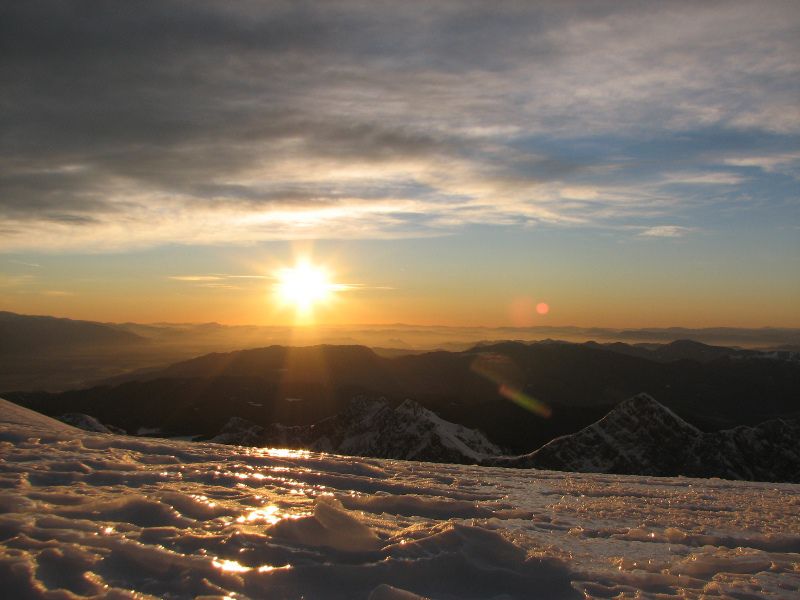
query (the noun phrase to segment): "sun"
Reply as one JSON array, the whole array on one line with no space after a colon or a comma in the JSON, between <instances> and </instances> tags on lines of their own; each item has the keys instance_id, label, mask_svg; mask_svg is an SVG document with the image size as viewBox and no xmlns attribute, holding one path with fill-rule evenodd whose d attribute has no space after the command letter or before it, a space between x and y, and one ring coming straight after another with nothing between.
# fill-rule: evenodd
<instances>
[{"instance_id":1,"label":"sun","mask_svg":"<svg viewBox=\"0 0 800 600\"><path fill-rule=\"evenodd\" d=\"M331 281L330 274L325 268L311 264L308 260L298 262L295 266L279 269L276 273L277 283L276 290L278 298L283 304L293 306L299 314L309 314L316 305L329 300L336 287Z\"/></svg>"}]
</instances>

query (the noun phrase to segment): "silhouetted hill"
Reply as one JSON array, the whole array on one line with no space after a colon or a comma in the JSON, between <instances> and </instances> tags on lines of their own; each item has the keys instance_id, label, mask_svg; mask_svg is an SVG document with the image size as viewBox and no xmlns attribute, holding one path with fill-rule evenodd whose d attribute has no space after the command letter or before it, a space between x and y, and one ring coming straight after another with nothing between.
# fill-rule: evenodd
<instances>
[{"instance_id":1,"label":"silhouetted hill","mask_svg":"<svg viewBox=\"0 0 800 600\"><path fill-rule=\"evenodd\" d=\"M110 324L50 317L21 315L8 312L0 312L0 391L19 390L60 390L83 386L90 382L106 378L124 371L176 360L187 355L161 352L148 340L134 333Z\"/></svg>"},{"instance_id":2,"label":"silhouetted hill","mask_svg":"<svg viewBox=\"0 0 800 600\"><path fill-rule=\"evenodd\" d=\"M699 362L708 362L723 358L775 358L800 361L800 354L789 349L755 350L710 345L692 340L677 340L666 344L627 344L620 342L602 344L587 341L586 345L615 352L621 354L643 358L659 362L672 362L680 360L691 360Z\"/></svg>"},{"instance_id":3,"label":"silhouetted hill","mask_svg":"<svg viewBox=\"0 0 800 600\"><path fill-rule=\"evenodd\" d=\"M0 311L0 354L13 354L49 352L68 348L72 351L79 351L86 348L125 346L141 343L145 341L142 337L111 325L93 322L43 316L30 316Z\"/></svg>"},{"instance_id":4,"label":"silhouetted hill","mask_svg":"<svg viewBox=\"0 0 800 600\"><path fill-rule=\"evenodd\" d=\"M559 435L569 434L596 421L616 404L644 389L658 396L663 404L705 431L754 424L773 418L799 414L800 364L790 361L742 357L725 357L701 363L687 359L664 363L581 344L505 342L480 346L465 352L438 352L385 358L362 346L271 347L207 355L139 375L140 380L55 394L21 393L6 396L49 415L77 412L92 415L102 422L132 431L141 428L158 428L175 434L214 434L234 415L262 425L279 422L288 425L308 425L343 411L351 398L363 394L399 402L409 397L447 420L483 431L495 443L520 453L531 451ZM549 406L553 415L547 419L522 407L527 397Z\"/></svg>"},{"instance_id":5,"label":"silhouetted hill","mask_svg":"<svg viewBox=\"0 0 800 600\"><path fill-rule=\"evenodd\" d=\"M687 359L703 362L720 358L752 358L769 356L767 352L724 347L730 345L771 347L773 358L800 360L796 349L800 335L799 329L667 329L619 330L595 328L555 327L504 328L417 326L399 324L376 326L320 327L307 331L285 326L230 326L214 323L112 324L6 313L0 318L0 391L57 391L143 379L143 371L161 375L165 365L203 355L250 348L255 349L276 345L306 346L316 344L369 346L382 357L393 357L445 349L450 354L494 346L508 339L527 340L526 346L545 337L569 340L574 344L590 339L611 343L586 343L592 348L659 362L668 362ZM427 379L426 394L436 383L437 377L414 373ZM565 342L543 341L543 345L561 345ZM722 343L718 346L707 346L698 342ZM620 343L633 340L641 342L632 345ZM419 367L424 370L432 358ZM473 381L467 381L467 392Z\"/></svg>"}]
</instances>

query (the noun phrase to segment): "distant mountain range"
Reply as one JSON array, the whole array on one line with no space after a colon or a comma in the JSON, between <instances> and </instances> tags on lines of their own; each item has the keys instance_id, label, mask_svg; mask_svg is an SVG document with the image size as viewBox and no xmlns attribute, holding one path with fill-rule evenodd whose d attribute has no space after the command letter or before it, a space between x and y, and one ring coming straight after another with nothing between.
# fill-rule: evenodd
<instances>
[{"instance_id":1,"label":"distant mountain range","mask_svg":"<svg viewBox=\"0 0 800 600\"><path fill-rule=\"evenodd\" d=\"M73 353L102 348L141 344L146 341L143 337L120 328L101 323L57 318L46 316L30 316L0 311L0 356L59 351Z\"/></svg>"},{"instance_id":2,"label":"distant mountain range","mask_svg":"<svg viewBox=\"0 0 800 600\"><path fill-rule=\"evenodd\" d=\"M800 351L800 329L780 328L715 328L697 329L675 328L621 329L565 327L449 327L394 324L375 326L360 325L316 328L308 330L282 326L228 326L215 323L162 323L148 324L126 323L104 323L0 312L0 391L60 391L94 385L119 375L146 369L161 369L165 365L203 354L277 345L366 345L381 356L392 357L439 349L458 353L480 345L497 345L500 341L513 339L528 342L551 338L581 343L593 339L600 348L651 360L666 362L684 359L703 361L722 356L745 356L749 351L728 347L735 345L747 348L759 347L786 353ZM686 340L673 345L673 340Z\"/></svg>"},{"instance_id":3,"label":"distant mountain range","mask_svg":"<svg viewBox=\"0 0 800 600\"><path fill-rule=\"evenodd\" d=\"M483 431L492 442L517 453L531 452L558 436L569 434L593 423L622 401L646 389L684 419L702 430L710 431L800 415L800 365L795 354L723 352L711 346L706 360L680 359L665 363L662 356L687 347L694 355L704 349L680 341L663 348L658 360L594 344L504 342L481 345L464 352L434 352L386 358L363 346L271 347L207 355L124 377L111 384L54 394L26 392L5 395L10 399L53 416L71 412L90 414L105 423L131 431L157 428L175 435L215 435L234 415L263 427L277 422L288 426L311 425L342 412L355 396L384 397L396 404L410 398L448 421ZM527 409L533 405L548 407L549 419Z\"/></svg>"},{"instance_id":4,"label":"distant mountain range","mask_svg":"<svg viewBox=\"0 0 800 600\"><path fill-rule=\"evenodd\" d=\"M800 360L800 351L785 349L757 350L708 345L694 340L680 339L666 344L640 343L631 345L619 342L601 344L587 341L587 345L631 356L635 356L658 362L673 362L683 360L690 360L704 363L723 358L769 358L787 360Z\"/></svg>"}]
</instances>

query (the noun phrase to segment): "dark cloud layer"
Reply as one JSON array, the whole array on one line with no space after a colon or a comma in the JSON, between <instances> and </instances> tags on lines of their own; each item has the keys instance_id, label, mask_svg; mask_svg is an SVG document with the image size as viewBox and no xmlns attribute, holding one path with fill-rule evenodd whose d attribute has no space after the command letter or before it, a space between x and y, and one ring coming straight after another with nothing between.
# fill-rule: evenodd
<instances>
[{"instance_id":1,"label":"dark cloud layer","mask_svg":"<svg viewBox=\"0 0 800 600\"><path fill-rule=\"evenodd\" d=\"M647 212L664 197L658 188L670 171L735 171L737 158L764 162L781 153L784 174L797 174L800 12L793 2L752 3L528 2L475 3L303 2L11 2L0 5L0 214L15 232L3 247L20 247L35 234L69 237L69 246L98 244L122 225L133 243L228 241L289 236L299 222L304 236L411 234L472 222L616 223L638 207ZM773 139L754 156L727 155L725 143L714 144L691 164L668 143L697 131L731 131ZM666 140L658 167L637 168L630 151L635 139ZM213 236L201 225L214 218L220 223ZM63 226L81 222L80 232ZM611 142L620 152L602 151Z\"/></svg>"}]
</instances>

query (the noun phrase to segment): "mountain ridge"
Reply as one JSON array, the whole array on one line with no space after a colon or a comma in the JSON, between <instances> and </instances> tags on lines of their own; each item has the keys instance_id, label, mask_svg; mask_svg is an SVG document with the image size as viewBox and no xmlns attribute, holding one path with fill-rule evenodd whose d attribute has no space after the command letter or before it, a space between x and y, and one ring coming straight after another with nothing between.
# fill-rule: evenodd
<instances>
[{"instance_id":1,"label":"mountain ridge","mask_svg":"<svg viewBox=\"0 0 800 600\"><path fill-rule=\"evenodd\" d=\"M702 432L646 393L640 393L622 402L593 424L577 432L556 438L531 453L515 456L506 455L480 432L447 421L411 400L396 404L383 399L363 397L353 399L342 413L309 426L289 426L274 424L264 427L235 416L209 441L227 444L300 449L337 454L420 461L590 473L659 476L716 477L735 480L800 482L800 421L771 420L752 427L745 426L714 432Z\"/></svg>"},{"instance_id":2,"label":"mountain ridge","mask_svg":"<svg viewBox=\"0 0 800 600\"><path fill-rule=\"evenodd\" d=\"M129 331L124 330L112 324L47 316L39 316L21 315L6 311L0 311L0 354L33 353L68 347L71 351L99 346L142 344L146 342L145 338Z\"/></svg>"},{"instance_id":3,"label":"mountain ridge","mask_svg":"<svg viewBox=\"0 0 800 600\"><path fill-rule=\"evenodd\" d=\"M713 432L702 432L646 393L640 393L617 406L603 418L580 431L554 439L538 449L526 455L485 460L486 465L571 471L663 476L720 477L728 479L800 482L800 421L777 419L764 422L752 427L744 426Z\"/></svg>"},{"instance_id":4,"label":"mountain ridge","mask_svg":"<svg viewBox=\"0 0 800 600\"><path fill-rule=\"evenodd\" d=\"M478 431L445 420L410 399L396 405L383 398L358 397L352 400L342 413L308 426L287 426L273 423L265 428L234 416L218 434L207 441L222 443L297 448L338 454L409 460L463 464L479 464L488 456L498 456L502 451Z\"/></svg>"}]
</instances>

